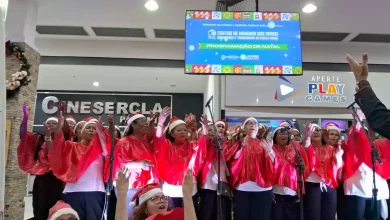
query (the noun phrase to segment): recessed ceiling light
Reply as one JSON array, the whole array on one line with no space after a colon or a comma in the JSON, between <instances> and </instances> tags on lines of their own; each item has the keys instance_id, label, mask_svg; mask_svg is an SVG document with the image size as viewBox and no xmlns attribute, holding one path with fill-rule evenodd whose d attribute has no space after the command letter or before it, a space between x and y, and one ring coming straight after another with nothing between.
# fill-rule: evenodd
<instances>
[{"instance_id":1,"label":"recessed ceiling light","mask_svg":"<svg viewBox=\"0 0 390 220\"><path fill-rule=\"evenodd\" d=\"M304 13L311 13L317 10L317 6L316 6L313 4L308 4L304 6L302 10Z\"/></svg>"},{"instance_id":2,"label":"recessed ceiling light","mask_svg":"<svg viewBox=\"0 0 390 220\"><path fill-rule=\"evenodd\" d=\"M154 11L158 9L159 7L159 6L155 0L149 0L144 4L146 5L144 5L146 9L150 11Z\"/></svg>"},{"instance_id":3,"label":"recessed ceiling light","mask_svg":"<svg viewBox=\"0 0 390 220\"><path fill-rule=\"evenodd\" d=\"M98 87L99 86L99 82L95 82L94 81L93 86Z\"/></svg>"}]
</instances>

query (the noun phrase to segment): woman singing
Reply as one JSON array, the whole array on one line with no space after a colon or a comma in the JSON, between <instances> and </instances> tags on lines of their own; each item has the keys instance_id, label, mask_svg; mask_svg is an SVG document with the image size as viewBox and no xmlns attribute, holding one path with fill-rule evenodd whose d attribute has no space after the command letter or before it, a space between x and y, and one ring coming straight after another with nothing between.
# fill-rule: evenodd
<instances>
[{"instance_id":1,"label":"woman singing","mask_svg":"<svg viewBox=\"0 0 390 220\"><path fill-rule=\"evenodd\" d=\"M335 146L327 143L337 144L338 140L338 129L336 126L330 125L322 131L317 124L305 124L305 132L306 138L310 138L310 142L308 144L308 155L311 169L311 173L305 181L305 192L304 205L305 219L322 220L334 220L336 215L337 205L337 188L338 184L336 179L338 171L342 165L342 156L344 152L339 145L338 149Z\"/></svg>"},{"instance_id":2,"label":"woman singing","mask_svg":"<svg viewBox=\"0 0 390 220\"><path fill-rule=\"evenodd\" d=\"M52 133L51 131L57 127L58 119L55 117L48 118L45 123L45 135L32 133L27 131L27 125L29 114L25 103L23 106L24 117L20 127L20 136L21 140L17 150L19 168L25 172L36 176L33 185L32 205L33 207L34 219L43 220L48 219L49 209L55 205L58 200L60 200L63 188L63 183L52 174L48 160L48 149L45 143L52 143Z\"/></svg>"},{"instance_id":3,"label":"woman singing","mask_svg":"<svg viewBox=\"0 0 390 220\"><path fill-rule=\"evenodd\" d=\"M153 142L155 153L157 171L163 183L163 190L164 194L171 197L175 207L182 207L182 199L183 197L181 189L184 176L187 169L192 169L193 173L193 176L197 176L202 166L206 156L206 143L207 127L208 121L205 115L201 116L201 121L203 129L203 134L199 140L188 140L189 137L187 127L184 121L176 117L172 117L166 129L166 136L163 135L163 125L170 113L170 108L166 106L160 114L156 132L156 136ZM197 191L195 187L193 195L195 195ZM197 205L197 201L193 202ZM196 182L195 177L193 182Z\"/></svg>"},{"instance_id":4,"label":"woman singing","mask_svg":"<svg viewBox=\"0 0 390 220\"><path fill-rule=\"evenodd\" d=\"M105 202L105 191L103 174L104 162L104 157L108 156L108 152L110 152L111 142L108 132L103 127L101 119L97 120L92 118L84 119L85 123L81 130L81 135L82 139L80 142L66 141L62 132L58 132L53 142L52 148L49 152L49 159L50 165L55 176L66 183L63 193L63 200L70 205L77 211L81 220L102 219L103 215L103 210ZM64 118L60 112L58 128L62 128L64 122Z\"/></svg>"},{"instance_id":5,"label":"woman singing","mask_svg":"<svg viewBox=\"0 0 390 220\"><path fill-rule=\"evenodd\" d=\"M272 200L272 182L274 174L273 171L273 153L272 148L265 149L257 138L257 134L259 128L257 120L251 117L244 120L241 128L246 135L241 142L239 137L236 143L226 155L227 160L234 157L233 161L231 163L231 176L229 181L231 185L235 190L234 201L235 205L234 210L234 218L237 220L255 220L259 219L266 220L270 220Z\"/></svg>"},{"instance_id":6,"label":"woman singing","mask_svg":"<svg viewBox=\"0 0 390 220\"><path fill-rule=\"evenodd\" d=\"M305 149L301 146L299 142L291 140L291 135L288 128L284 127L277 127L273 133L273 138L271 142L263 141L262 144L267 147L271 146L275 154L275 173L273 185L274 202L272 206L272 220L298 220L300 215L299 210L299 204L300 200L299 195L300 190L298 180L302 181L307 177L309 169L307 155ZM303 177L301 176L296 166L299 163L297 151L302 160L304 166Z\"/></svg>"}]
</instances>

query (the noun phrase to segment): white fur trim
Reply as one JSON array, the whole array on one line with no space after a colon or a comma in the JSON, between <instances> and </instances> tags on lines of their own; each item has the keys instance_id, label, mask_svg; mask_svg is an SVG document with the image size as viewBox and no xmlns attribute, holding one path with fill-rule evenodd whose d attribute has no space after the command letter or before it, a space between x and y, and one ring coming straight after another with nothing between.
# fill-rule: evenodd
<instances>
[{"instance_id":1,"label":"white fur trim","mask_svg":"<svg viewBox=\"0 0 390 220\"><path fill-rule=\"evenodd\" d=\"M297 131L300 135L300 131L298 129L294 128L292 128L291 131Z\"/></svg>"},{"instance_id":2,"label":"white fur trim","mask_svg":"<svg viewBox=\"0 0 390 220\"><path fill-rule=\"evenodd\" d=\"M256 121L256 123L258 123L256 118L252 117L250 117L246 119L242 124L241 128L244 129L245 126L247 122L251 121L252 120Z\"/></svg>"},{"instance_id":3,"label":"white fur trim","mask_svg":"<svg viewBox=\"0 0 390 220\"><path fill-rule=\"evenodd\" d=\"M82 123L85 123L85 121L80 121L78 122L77 122L73 130L73 133L76 134L77 127Z\"/></svg>"},{"instance_id":4,"label":"white fur trim","mask_svg":"<svg viewBox=\"0 0 390 220\"><path fill-rule=\"evenodd\" d=\"M54 121L58 123L58 118L54 117L49 117L46 121L46 123L50 121Z\"/></svg>"},{"instance_id":5,"label":"white fur trim","mask_svg":"<svg viewBox=\"0 0 390 220\"><path fill-rule=\"evenodd\" d=\"M259 128L262 127L264 129L266 129L266 126L263 124L259 123Z\"/></svg>"},{"instance_id":6,"label":"white fur trim","mask_svg":"<svg viewBox=\"0 0 390 220\"><path fill-rule=\"evenodd\" d=\"M291 125L287 122L283 122L278 126L281 127L287 126L291 128Z\"/></svg>"},{"instance_id":7,"label":"white fur trim","mask_svg":"<svg viewBox=\"0 0 390 220\"><path fill-rule=\"evenodd\" d=\"M142 194L139 198L139 205L143 204L145 202L151 198L156 194L158 193L162 193L162 189L160 188L156 188L154 189L153 189L149 191L146 193Z\"/></svg>"},{"instance_id":8,"label":"white fur trim","mask_svg":"<svg viewBox=\"0 0 390 220\"><path fill-rule=\"evenodd\" d=\"M327 127L327 131L332 130L337 130L340 134L340 130L342 130L336 126L332 125L328 126Z\"/></svg>"},{"instance_id":9,"label":"white fur trim","mask_svg":"<svg viewBox=\"0 0 390 220\"><path fill-rule=\"evenodd\" d=\"M48 219L51 220L55 220L62 215L70 214L74 215L78 220L79 218L79 217L76 211L70 208L64 208L62 209L61 209L54 213L55 214Z\"/></svg>"},{"instance_id":10,"label":"white fur trim","mask_svg":"<svg viewBox=\"0 0 390 220\"><path fill-rule=\"evenodd\" d=\"M273 132L272 137L274 137L277 131L285 128L286 127L277 127Z\"/></svg>"},{"instance_id":11,"label":"white fur trim","mask_svg":"<svg viewBox=\"0 0 390 220\"><path fill-rule=\"evenodd\" d=\"M90 124L96 124L96 121L95 120L91 120L87 122L86 122L83 127L82 126L81 133L82 133L86 127Z\"/></svg>"},{"instance_id":12,"label":"white fur trim","mask_svg":"<svg viewBox=\"0 0 390 220\"><path fill-rule=\"evenodd\" d=\"M216 126L221 124L222 125L226 126L226 124L222 121L217 121L215 124Z\"/></svg>"},{"instance_id":13,"label":"white fur trim","mask_svg":"<svg viewBox=\"0 0 390 220\"><path fill-rule=\"evenodd\" d=\"M143 115L141 114L137 114L132 116L128 119L127 124L127 126L130 126L131 123L137 119L142 118L147 118Z\"/></svg>"},{"instance_id":14,"label":"white fur trim","mask_svg":"<svg viewBox=\"0 0 390 220\"><path fill-rule=\"evenodd\" d=\"M66 121L71 121L75 123L76 123L76 120L72 118L67 118Z\"/></svg>"},{"instance_id":15,"label":"white fur trim","mask_svg":"<svg viewBox=\"0 0 390 220\"><path fill-rule=\"evenodd\" d=\"M181 124L185 124L186 123L182 120L177 120L172 123L170 125L169 123L168 130L170 133L177 125Z\"/></svg>"},{"instance_id":16,"label":"white fur trim","mask_svg":"<svg viewBox=\"0 0 390 220\"><path fill-rule=\"evenodd\" d=\"M318 124L312 123L312 125L311 123L312 127L316 127L320 129L322 128L318 125Z\"/></svg>"}]
</instances>

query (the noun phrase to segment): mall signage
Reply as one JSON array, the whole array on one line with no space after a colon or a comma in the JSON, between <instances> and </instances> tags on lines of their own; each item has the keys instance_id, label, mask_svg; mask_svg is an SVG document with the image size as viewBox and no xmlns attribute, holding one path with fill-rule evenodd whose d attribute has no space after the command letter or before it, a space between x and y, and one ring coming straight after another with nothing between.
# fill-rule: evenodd
<instances>
[{"instance_id":1,"label":"mall signage","mask_svg":"<svg viewBox=\"0 0 390 220\"><path fill-rule=\"evenodd\" d=\"M347 103L347 96L344 95L345 83L343 83L339 76L312 76L310 81L307 85L307 89L306 102L338 103Z\"/></svg>"}]
</instances>

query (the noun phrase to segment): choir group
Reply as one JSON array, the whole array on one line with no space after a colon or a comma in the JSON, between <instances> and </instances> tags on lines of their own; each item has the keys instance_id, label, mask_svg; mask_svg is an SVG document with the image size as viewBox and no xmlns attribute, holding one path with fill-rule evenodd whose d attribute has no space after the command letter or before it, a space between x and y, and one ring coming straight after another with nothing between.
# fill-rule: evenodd
<instances>
[{"instance_id":1,"label":"choir group","mask_svg":"<svg viewBox=\"0 0 390 220\"><path fill-rule=\"evenodd\" d=\"M390 162L385 158L390 158L390 141L384 138L377 140L373 136L366 137L364 128L358 123L354 123L347 132L346 140L342 139L338 125L332 122L322 128L316 124L306 124L303 130L299 131L287 122L283 122L276 128L268 128L252 117L247 118L232 132L228 132L228 124L222 120L216 121L217 135L213 129L214 124L203 114L198 125L195 115L189 114L183 120L171 115L170 107L166 107L158 114L152 115L148 122L144 115L138 113L129 116L126 121L127 127L122 137L118 126L113 125L113 118L108 116L108 125L117 129L113 138L100 120L89 117L77 123L71 115L66 117L60 112L58 117L49 117L45 123L45 134L34 134L27 131L28 107L23 105L24 117L20 129L20 143L18 149L18 161L21 170L36 176L33 188L34 219L48 219L49 209L62 199L61 205L74 209L79 220L121 219L145 220L160 215L169 219L183 219L186 206L193 208L199 220L217 220L218 210L223 210L219 219L254 220L297 220L301 218L300 205L302 201L304 220L333 220L337 219L342 220L375 220L374 215L386 219L388 214L387 202L389 194L387 181L390 177ZM383 164L376 164L376 183L378 190L378 201L372 201L373 174L371 159L371 138L380 153ZM110 154L113 147L113 176L116 181L108 201L105 186L110 177ZM228 192L221 196L221 207L217 207L217 197L218 169L220 178ZM221 140L222 151L227 165L218 157L217 137ZM353 115L356 121L362 120L364 115L360 112ZM186 176L196 187L184 186ZM302 163L302 173L297 171L298 157ZM127 176L129 182L124 191L123 183ZM302 197L300 193L299 181L303 182ZM118 212L119 209L128 209L124 212ZM226 176L226 168L229 172L231 176ZM173 212L169 210L182 210Z\"/></svg>"}]
</instances>

